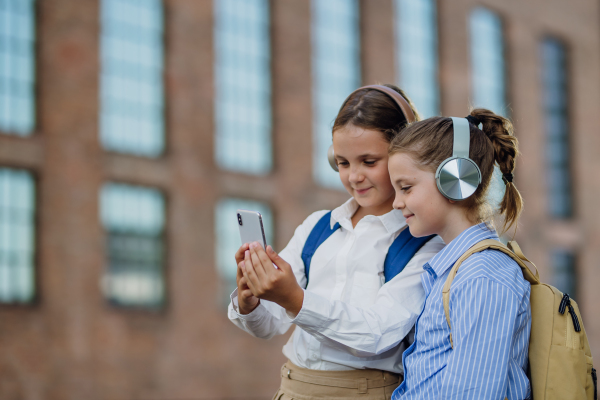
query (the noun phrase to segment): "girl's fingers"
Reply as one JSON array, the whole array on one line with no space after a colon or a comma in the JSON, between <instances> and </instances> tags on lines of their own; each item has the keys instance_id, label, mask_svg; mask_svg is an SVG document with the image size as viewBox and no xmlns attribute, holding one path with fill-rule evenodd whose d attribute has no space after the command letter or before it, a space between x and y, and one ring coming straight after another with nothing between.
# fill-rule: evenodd
<instances>
[{"instance_id":1,"label":"girl's fingers","mask_svg":"<svg viewBox=\"0 0 600 400\"><path fill-rule=\"evenodd\" d=\"M257 253L258 248L252 245L251 245L250 249L250 253L252 264L258 277L261 281L265 281L267 279L268 275L263 264L262 263Z\"/></svg>"},{"instance_id":2,"label":"girl's fingers","mask_svg":"<svg viewBox=\"0 0 600 400\"><path fill-rule=\"evenodd\" d=\"M243 260L239 262L238 265L236 276L236 279L239 283L239 281L243 276L243 266L244 262Z\"/></svg>"},{"instance_id":3,"label":"girl's fingers","mask_svg":"<svg viewBox=\"0 0 600 400\"><path fill-rule=\"evenodd\" d=\"M257 256L260 260L261 264L263 267L267 276L270 276L278 271L273 267L273 262L269 257L267 253L261 248L263 247L260 247L256 248L256 254ZM270 248L270 245L266 247Z\"/></svg>"},{"instance_id":4,"label":"girl's fingers","mask_svg":"<svg viewBox=\"0 0 600 400\"><path fill-rule=\"evenodd\" d=\"M239 292L241 296L243 299L247 299L253 297L255 297L250 289L245 289L240 292Z\"/></svg>"},{"instance_id":5,"label":"girl's fingers","mask_svg":"<svg viewBox=\"0 0 600 400\"><path fill-rule=\"evenodd\" d=\"M248 243L244 243L236 252L235 255L236 263L240 264L239 263L244 260L244 255L245 251L249 249L249 245Z\"/></svg>"},{"instance_id":6,"label":"girl's fingers","mask_svg":"<svg viewBox=\"0 0 600 400\"><path fill-rule=\"evenodd\" d=\"M248 283L246 278L242 276L239 280L238 283L238 285L239 289L244 290L247 288L249 288Z\"/></svg>"},{"instance_id":7,"label":"girl's fingers","mask_svg":"<svg viewBox=\"0 0 600 400\"><path fill-rule=\"evenodd\" d=\"M270 245L268 246L267 247L267 255L272 263L273 263L281 270L285 272L289 271L293 273L292 269L289 263L288 263L277 254Z\"/></svg>"},{"instance_id":8,"label":"girl's fingers","mask_svg":"<svg viewBox=\"0 0 600 400\"><path fill-rule=\"evenodd\" d=\"M255 296L259 296L260 281L257 277L256 273L250 260L250 256L249 251L245 251L244 270L244 277L246 277L248 286L249 286L252 292Z\"/></svg>"}]
</instances>

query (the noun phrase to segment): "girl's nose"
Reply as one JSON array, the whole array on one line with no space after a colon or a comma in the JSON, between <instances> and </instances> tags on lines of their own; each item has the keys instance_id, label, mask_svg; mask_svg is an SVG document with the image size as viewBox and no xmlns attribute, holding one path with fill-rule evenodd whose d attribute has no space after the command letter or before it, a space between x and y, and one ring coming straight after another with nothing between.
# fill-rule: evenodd
<instances>
[{"instance_id":1,"label":"girl's nose","mask_svg":"<svg viewBox=\"0 0 600 400\"><path fill-rule=\"evenodd\" d=\"M364 176L360 171L360 170L356 168L352 168L349 177L349 181L352 183L357 183L362 181L363 179L364 181Z\"/></svg>"},{"instance_id":2,"label":"girl's nose","mask_svg":"<svg viewBox=\"0 0 600 400\"><path fill-rule=\"evenodd\" d=\"M403 201L400 197L401 196L396 195L393 204L393 208L395 209L402 210L405 206L405 205Z\"/></svg>"}]
</instances>

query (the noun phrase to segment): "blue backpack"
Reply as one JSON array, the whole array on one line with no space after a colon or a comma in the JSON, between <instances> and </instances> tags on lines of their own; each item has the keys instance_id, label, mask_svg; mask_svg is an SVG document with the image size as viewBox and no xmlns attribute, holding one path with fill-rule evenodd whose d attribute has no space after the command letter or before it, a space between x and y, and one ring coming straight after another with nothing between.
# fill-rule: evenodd
<instances>
[{"instance_id":1,"label":"blue backpack","mask_svg":"<svg viewBox=\"0 0 600 400\"><path fill-rule=\"evenodd\" d=\"M404 229L393 242L388 251L384 264L384 270L385 282L389 281L399 274L405 267L412 258L425 243L436 235L417 238L411 235L409 229ZM317 223L309 235L303 249L301 257L304 263L305 269L305 275L308 283L311 260L318 247L340 227L340 223L336 223L331 229L331 211L323 216Z\"/></svg>"}]
</instances>

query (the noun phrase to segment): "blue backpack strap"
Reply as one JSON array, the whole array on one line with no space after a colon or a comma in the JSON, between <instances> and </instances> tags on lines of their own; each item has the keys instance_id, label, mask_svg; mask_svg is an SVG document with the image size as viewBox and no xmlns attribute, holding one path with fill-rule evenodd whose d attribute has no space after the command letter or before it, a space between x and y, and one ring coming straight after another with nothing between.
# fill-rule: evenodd
<instances>
[{"instance_id":1,"label":"blue backpack strap","mask_svg":"<svg viewBox=\"0 0 600 400\"><path fill-rule=\"evenodd\" d=\"M324 215L317 223L309 235L304 245L301 257L304 263L305 271L305 275L307 279L307 285L308 287L308 282L311 260L318 247L340 227L340 223L336 223L333 228L330 227L331 217L331 211Z\"/></svg>"},{"instance_id":2,"label":"blue backpack strap","mask_svg":"<svg viewBox=\"0 0 600 400\"><path fill-rule=\"evenodd\" d=\"M413 238L407 226L407 228L403 230L393 242L388 251L384 264L384 270L385 282L389 281L399 274L406 266L412 258L421 248L425 243L436 235L432 235L425 237Z\"/></svg>"}]
</instances>

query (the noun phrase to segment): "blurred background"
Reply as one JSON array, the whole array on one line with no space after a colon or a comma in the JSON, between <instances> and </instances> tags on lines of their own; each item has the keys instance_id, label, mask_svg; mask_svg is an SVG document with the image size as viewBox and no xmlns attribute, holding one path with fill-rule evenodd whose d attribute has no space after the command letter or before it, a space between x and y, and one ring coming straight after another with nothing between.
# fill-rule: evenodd
<instances>
[{"instance_id":1,"label":"blurred background","mask_svg":"<svg viewBox=\"0 0 600 400\"><path fill-rule=\"evenodd\" d=\"M600 2L592 0L0 0L0 399L268 399L277 390L285 336L266 341L250 337L227 320L226 309L235 281L234 250L240 245L235 212L238 207L262 211L269 243L282 250L297 226L314 210L335 208L349 197L326 161L333 120L345 96L361 85L392 82L405 89L423 115L466 116L470 106L484 106L513 119L522 154L515 175L526 205L516 237L527 255L538 264L543 279L574 296L580 305L595 359L600 360L600 317L596 309L600 284L600 216L598 212L600 157Z\"/></svg>"}]
</instances>

